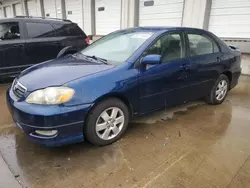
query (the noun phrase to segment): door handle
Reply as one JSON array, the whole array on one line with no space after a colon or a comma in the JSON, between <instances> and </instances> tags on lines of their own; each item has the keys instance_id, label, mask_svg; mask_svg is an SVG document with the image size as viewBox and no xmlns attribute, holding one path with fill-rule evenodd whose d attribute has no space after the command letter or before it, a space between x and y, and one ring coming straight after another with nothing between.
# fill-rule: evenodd
<instances>
[{"instance_id":1,"label":"door handle","mask_svg":"<svg viewBox=\"0 0 250 188\"><path fill-rule=\"evenodd\" d=\"M217 57L217 61L218 63L221 62L221 58L219 57Z\"/></svg>"}]
</instances>

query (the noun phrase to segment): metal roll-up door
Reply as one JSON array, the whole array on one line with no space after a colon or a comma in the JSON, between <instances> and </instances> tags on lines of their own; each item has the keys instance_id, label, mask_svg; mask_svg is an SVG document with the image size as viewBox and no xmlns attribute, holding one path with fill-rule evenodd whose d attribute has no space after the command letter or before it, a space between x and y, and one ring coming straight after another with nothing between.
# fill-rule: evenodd
<instances>
[{"instance_id":1,"label":"metal roll-up door","mask_svg":"<svg viewBox=\"0 0 250 188\"><path fill-rule=\"evenodd\" d=\"M31 16L38 16L38 13L36 0L28 0L27 3L28 15Z\"/></svg>"},{"instance_id":2,"label":"metal roll-up door","mask_svg":"<svg viewBox=\"0 0 250 188\"><path fill-rule=\"evenodd\" d=\"M121 27L121 0L96 0L95 4L96 8L95 12L96 22L96 34L99 35L105 35L116 30L119 30Z\"/></svg>"},{"instance_id":3,"label":"metal roll-up door","mask_svg":"<svg viewBox=\"0 0 250 188\"><path fill-rule=\"evenodd\" d=\"M139 25L142 26L180 26L182 25L182 21L184 4L184 0L150 0L152 1L146 0L140 0L139 11Z\"/></svg>"},{"instance_id":4,"label":"metal roll-up door","mask_svg":"<svg viewBox=\"0 0 250 188\"><path fill-rule=\"evenodd\" d=\"M215 34L220 37L231 38L250 38L250 1L248 0L213 0L212 3L210 13L209 24L208 29Z\"/></svg>"},{"instance_id":5,"label":"metal roll-up door","mask_svg":"<svg viewBox=\"0 0 250 188\"><path fill-rule=\"evenodd\" d=\"M73 21L71 22L77 23L79 27L83 29L83 5L82 0L65 0L66 14L67 19Z\"/></svg>"},{"instance_id":6,"label":"metal roll-up door","mask_svg":"<svg viewBox=\"0 0 250 188\"><path fill-rule=\"evenodd\" d=\"M4 13L5 17L9 18L14 16L12 14L11 7L9 6L5 7L4 8Z\"/></svg>"},{"instance_id":7,"label":"metal roll-up door","mask_svg":"<svg viewBox=\"0 0 250 188\"><path fill-rule=\"evenodd\" d=\"M21 3L16 3L18 4L14 4L14 12L15 16L19 16L23 15Z\"/></svg>"},{"instance_id":8,"label":"metal roll-up door","mask_svg":"<svg viewBox=\"0 0 250 188\"><path fill-rule=\"evenodd\" d=\"M44 8L45 17L57 18L56 7L56 0L43 0Z\"/></svg>"}]
</instances>

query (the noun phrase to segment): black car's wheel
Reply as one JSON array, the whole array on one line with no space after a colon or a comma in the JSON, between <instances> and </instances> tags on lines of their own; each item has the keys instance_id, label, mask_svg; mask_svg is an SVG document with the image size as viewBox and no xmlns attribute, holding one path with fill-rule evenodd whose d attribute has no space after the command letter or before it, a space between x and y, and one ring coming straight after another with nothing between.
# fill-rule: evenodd
<instances>
[{"instance_id":1,"label":"black car's wheel","mask_svg":"<svg viewBox=\"0 0 250 188\"><path fill-rule=\"evenodd\" d=\"M102 146L110 144L116 141L120 138L127 128L129 119L129 114L127 106L121 101L115 98L111 98L100 102L100 103L95 106L88 116L87 119L84 129L84 135L89 142L95 145Z\"/></svg>"},{"instance_id":2,"label":"black car's wheel","mask_svg":"<svg viewBox=\"0 0 250 188\"><path fill-rule=\"evenodd\" d=\"M210 92L210 94L206 97L206 101L207 103L215 105L220 104L224 101L227 95L229 88L229 80L227 76L223 74L219 76L219 77L215 83L215 84Z\"/></svg>"}]
</instances>

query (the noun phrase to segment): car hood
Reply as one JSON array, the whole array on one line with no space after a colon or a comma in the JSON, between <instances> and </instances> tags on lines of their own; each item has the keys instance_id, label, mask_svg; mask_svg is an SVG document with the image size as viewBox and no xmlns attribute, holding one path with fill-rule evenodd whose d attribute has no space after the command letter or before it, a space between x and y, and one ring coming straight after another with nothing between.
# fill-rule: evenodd
<instances>
[{"instance_id":1,"label":"car hood","mask_svg":"<svg viewBox=\"0 0 250 188\"><path fill-rule=\"evenodd\" d=\"M63 58L52 60L33 66L25 70L17 77L18 81L26 87L28 91L32 91L37 89L44 88L51 86L59 86L76 79L97 73L103 71L108 70L115 67L114 65L108 65L100 63L93 62L86 60L80 59L73 56L68 56Z\"/></svg>"}]
</instances>

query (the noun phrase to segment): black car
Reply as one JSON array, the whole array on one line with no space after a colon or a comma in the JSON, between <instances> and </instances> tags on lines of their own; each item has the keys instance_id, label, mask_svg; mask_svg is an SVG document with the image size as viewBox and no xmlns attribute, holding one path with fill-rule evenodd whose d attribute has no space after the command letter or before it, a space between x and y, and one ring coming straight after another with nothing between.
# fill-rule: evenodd
<instances>
[{"instance_id":1,"label":"black car","mask_svg":"<svg viewBox=\"0 0 250 188\"><path fill-rule=\"evenodd\" d=\"M17 75L23 70L32 65L52 59L56 58L59 52L64 48L70 46L77 51L83 49L88 46L89 41L86 35L77 25L68 20L64 20L43 18L19 17L4 19L0 19L0 81L4 78L13 77Z\"/></svg>"}]
</instances>

